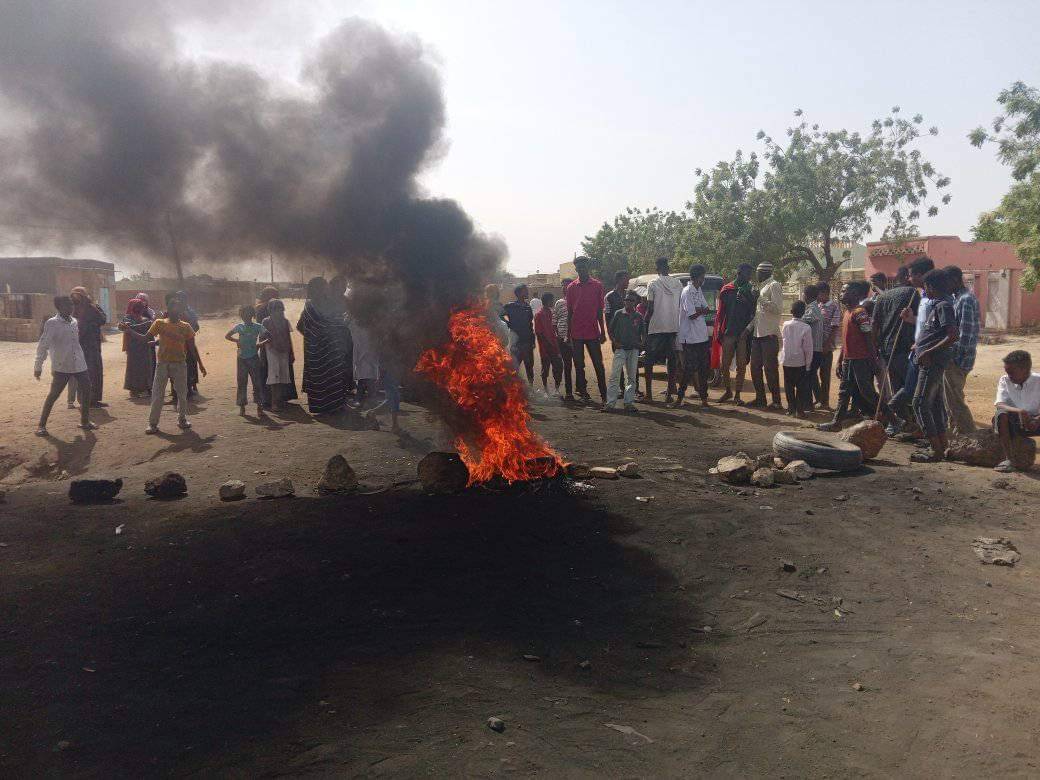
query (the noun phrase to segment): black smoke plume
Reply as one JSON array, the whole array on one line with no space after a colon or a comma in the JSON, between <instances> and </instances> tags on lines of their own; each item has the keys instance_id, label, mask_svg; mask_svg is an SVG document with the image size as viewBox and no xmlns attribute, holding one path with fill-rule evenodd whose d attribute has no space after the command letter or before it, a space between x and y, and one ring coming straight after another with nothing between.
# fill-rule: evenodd
<instances>
[{"instance_id":1,"label":"black smoke plume","mask_svg":"<svg viewBox=\"0 0 1040 780\"><path fill-rule=\"evenodd\" d=\"M115 252L131 248L159 261L170 257L171 231L183 256L217 263L265 256L269 251L310 264L327 260L351 281L353 312L390 353L412 364L421 349L444 340L449 310L469 300L500 265L505 247L480 233L456 201L423 197L415 178L444 146L445 107L439 77L418 40L391 34L373 23L350 18L327 36L310 58L302 74L303 89L291 95L247 66L232 63L200 64L178 55L175 25L187 15L222 12L250 17L252 4L162 0L0 0L0 117L0 212L38 221L59 219L97 229L89 238Z\"/></svg>"}]
</instances>

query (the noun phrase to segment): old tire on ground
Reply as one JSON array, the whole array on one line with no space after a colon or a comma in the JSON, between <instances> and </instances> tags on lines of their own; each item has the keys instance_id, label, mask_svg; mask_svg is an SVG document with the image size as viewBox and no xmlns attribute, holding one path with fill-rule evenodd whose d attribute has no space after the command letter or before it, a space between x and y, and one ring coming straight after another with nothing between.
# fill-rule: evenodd
<instances>
[{"instance_id":1,"label":"old tire on ground","mask_svg":"<svg viewBox=\"0 0 1040 780\"><path fill-rule=\"evenodd\" d=\"M781 431L774 437L773 448L776 455L786 461L803 460L814 468L847 471L855 470L862 465L863 455L858 446L842 441L837 437L820 433L797 431Z\"/></svg>"}]
</instances>

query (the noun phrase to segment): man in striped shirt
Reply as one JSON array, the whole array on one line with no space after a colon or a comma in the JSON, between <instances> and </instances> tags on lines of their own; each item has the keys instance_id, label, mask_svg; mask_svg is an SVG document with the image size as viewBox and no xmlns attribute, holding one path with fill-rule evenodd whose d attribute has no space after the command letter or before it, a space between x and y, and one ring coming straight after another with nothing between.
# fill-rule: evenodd
<instances>
[{"instance_id":1,"label":"man in striped shirt","mask_svg":"<svg viewBox=\"0 0 1040 780\"><path fill-rule=\"evenodd\" d=\"M563 366L563 375L565 390L565 400L574 401L572 380L573 360L573 353L569 339L568 322L568 310L565 295L561 296L553 305L552 317L558 339ZM565 278L561 282L564 293L573 279Z\"/></svg>"},{"instance_id":2,"label":"man in striped shirt","mask_svg":"<svg viewBox=\"0 0 1040 780\"><path fill-rule=\"evenodd\" d=\"M967 377L974 367L980 327L980 316L978 299L964 286L962 269L949 265L945 270L949 277L954 300L954 311L957 318L959 331L958 338L950 347L950 359L944 375L945 399L952 432L963 435L973 433L976 425L965 401L964 389Z\"/></svg>"}]
</instances>

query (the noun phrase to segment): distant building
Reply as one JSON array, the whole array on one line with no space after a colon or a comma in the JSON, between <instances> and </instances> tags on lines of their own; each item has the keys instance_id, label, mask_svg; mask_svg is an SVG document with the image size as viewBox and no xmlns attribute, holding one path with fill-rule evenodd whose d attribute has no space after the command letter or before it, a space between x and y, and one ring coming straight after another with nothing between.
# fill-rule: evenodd
<instances>
[{"instance_id":1,"label":"distant building","mask_svg":"<svg viewBox=\"0 0 1040 780\"><path fill-rule=\"evenodd\" d=\"M71 259L55 257L0 257L0 340L35 341L38 337L43 320L53 315L53 296L67 294L76 286L84 287L105 312L111 323L113 316L115 281L115 266L110 262L88 259Z\"/></svg>"},{"instance_id":2,"label":"distant building","mask_svg":"<svg viewBox=\"0 0 1040 780\"><path fill-rule=\"evenodd\" d=\"M1022 289L1021 282L1025 267L1019 258L1013 245L1003 242L965 242L954 236L929 236L898 242L872 242L867 244L868 254L865 269L867 276L881 271L893 279L899 267L907 265L917 258L927 256L935 262L937 267L958 266L963 272L965 285L978 296L983 328L1002 330L1040 323L1040 290L1030 293Z\"/></svg>"}]
</instances>

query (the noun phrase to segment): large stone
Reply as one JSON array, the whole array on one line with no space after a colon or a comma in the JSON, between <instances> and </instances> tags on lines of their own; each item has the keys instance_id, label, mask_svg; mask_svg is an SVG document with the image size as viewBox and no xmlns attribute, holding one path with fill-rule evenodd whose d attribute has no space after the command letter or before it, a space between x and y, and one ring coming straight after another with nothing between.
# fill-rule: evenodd
<instances>
[{"instance_id":1,"label":"large stone","mask_svg":"<svg viewBox=\"0 0 1040 780\"><path fill-rule=\"evenodd\" d=\"M220 485L219 490L219 496L222 501L235 501L245 498L246 484L239 480L230 480Z\"/></svg>"},{"instance_id":2,"label":"large stone","mask_svg":"<svg viewBox=\"0 0 1040 780\"><path fill-rule=\"evenodd\" d=\"M888 439L884 426L877 420L865 420L841 432L839 438L857 446L862 450L864 461L877 457Z\"/></svg>"},{"instance_id":3,"label":"large stone","mask_svg":"<svg viewBox=\"0 0 1040 780\"><path fill-rule=\"evenodd\" d=\"M772 468L757 468L752 474L750 478L750 482L753 486L763 488L770 488L774 486L775 482Z\"/></svg>"},{"instance_id":4,"label":"large stone","mask_svg":"<svg viewBox=\"0 0 1040 780\"><path fill-rule=\"evenodd\" d=\"M791 474L798 480L805 480L812 479L814 475L814 469L803 460L797 460L789 462L784 468L784 471Z\"/></svg>"},{"instance_id":5,"label":"large stone","mask_svg":"<svg viewBox=\"0 0 1040 780\"><path fill-rule=\"evenodd\" d=\"M429 453L420 460L417 468L418 476L423 488L427 493L444 494L456 492L465 488L469 481L469 474L468 469L457 453L433 451Z\"/></svg>"},{"instance_id":6,"label":"large stone","mask_svg":"<svg viewBox=\"0 0 1040 780\"><path fill-rule=\"evenodd\" d=\"M321 494L339 494L352 492L358 488L358 480L356 474L343 455L337 453L329 459L323 474L317 485L317 491Z\"/></svg>"},{"instance_id":7,"label":"large stone","mask_svg":"<svg viewBox=\"0 0 1040 780\"><path fill-rule=\"evenodd\" d=\"M293 496L295 492L293 482L288 478L282 478L280 479L258 484L255 488L256 495L262 498L272 499Z\"/></svg>"},{"instance_id":8,"label":"large stone","mask_svg":"<svg viewBox=\"0 0 1040 780\"><path fill-rule=\"evenodd\" d=\"M951 441L946 453L948 459L972 465L992 468L1004 460L1003 452L997 435L990 430L983 430L964 437L958 437ZM1034 464L1036 457L1036 443L1034 439L1023 437L1013 437L1014 448L1012 460L1018 470L1028 470Z\"/></svg>"},{"instance_id":9,"label":"large stone","mask_svg":"<svg viewBox=\"0 0 1040 780\"><path fill-rule=\"evenodd\" d=\"M145 493L154 498L170 499L182 496L187 493L187 486L185 478L177 472L168 472L157 478L149 480L145 484Z\"/></svg>"},{"instance_id":10,"label":"large stone","mask_svg":"<svg viewBox=\"0 0 1040 780\"><path fill-rule=\"evenodd\" d=\"M774 468L774 455L770 453L758 455L755 459L755 469L768 468Z\"/></svg>"},{"instance_id":11,"label":"large stone","mask_svg":"<svg viewBox=\"0 0 1040 780\"><path fill-rule=\"evenodd\" d=\"M620 476L634 478L639 476L639 468L637 463L633 462L627 462L617 468L617 472Z\"/></svg>"},{"instance_id":12,"label":"large stone","mask_svg":"<svg viewBox=\"0 0 1040 780\"><path fill-rule=\"evenodd\" d=\"M589 465L584 463L575 462L566 464L565 469L566 476L575 480L583 480L589 478L591 469Z\"/></svg>"},{"instance_id":13,"label":"large stone","mask_svg":"<svg viewBox=\"0 0 1040 780\"><path fill-rule=\"evenodd\" d=\"M727 456L720 459L715 467L720 478L731 484L745 484L749 481L755 465L753 460L745 455L739 454L735 456Z\"/></svg>"},{"instance_id":14,"label":"large stone","mask_svg":"<svg viewBox=\"0 0 1040 780\"><path fill-rule=\"evenodd\" d=\"M788 485L797 483L798 480L796 476L793 472L782 469L773 469L772 472L774 483L778 485Z\"/></svg>"},{"instance_id":15,"label":"large stone","mask_svg":"<svg viewBox=\"0 0 1040 780\"><path fill-rule=\"evenodd\" d=\"M619 479L618 469L611 467L594 467L590 469L590 477L598 479Z\"/></svg>"},{"instance_id":16,"label":"large stone","mask_svg":"<svg viewBox=\"0 0 1040 780\"><path fill-rule=\"evenodd\" d=\"M68 495L71 501L79 504L100 503L110 501L121 491L124 481L120 478L115 479L101 478L71 480Z\"/></svg>"}]
</instances>

